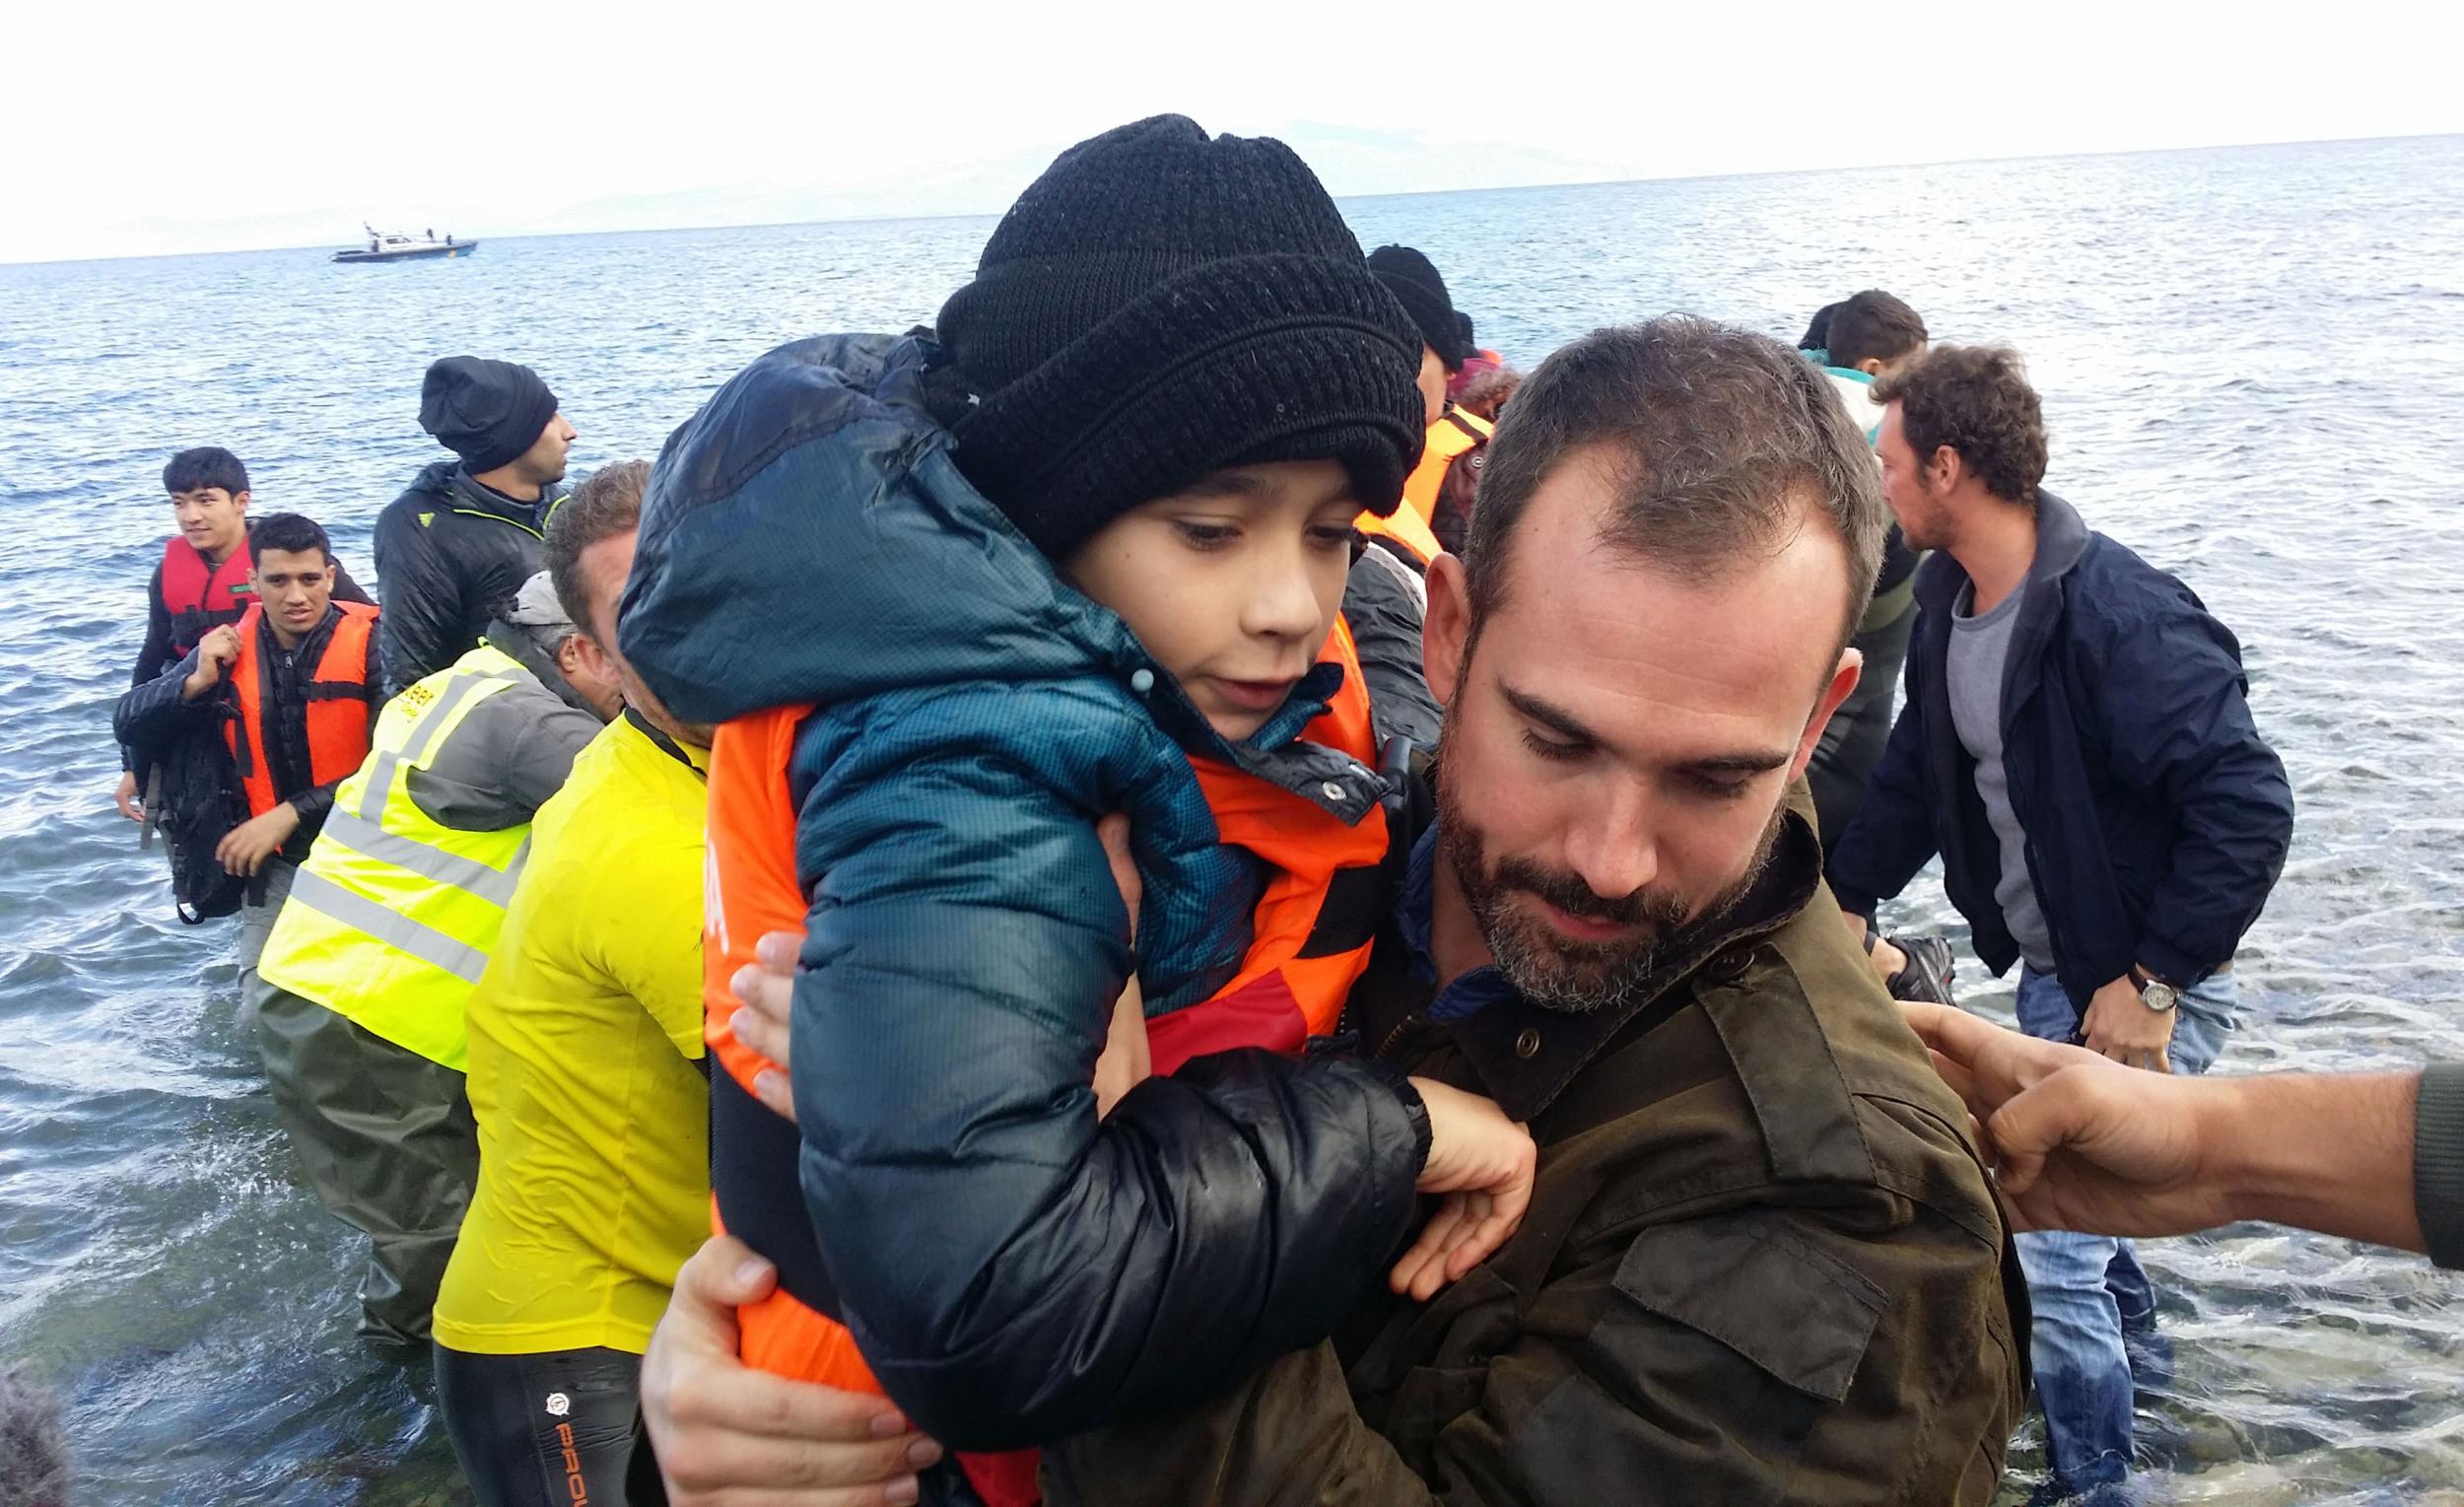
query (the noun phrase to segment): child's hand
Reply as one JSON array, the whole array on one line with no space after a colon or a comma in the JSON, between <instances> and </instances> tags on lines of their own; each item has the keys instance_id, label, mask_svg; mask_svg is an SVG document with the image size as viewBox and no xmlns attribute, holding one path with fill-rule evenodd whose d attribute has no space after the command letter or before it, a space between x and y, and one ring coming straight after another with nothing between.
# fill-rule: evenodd
<instances>
[{"instance_id":1,"label":"child's hand","mask_svg":"<svg viewBox=\"0 0 2464 1507\"><path fill-rule=\"evenodd\" d=\"M1115 1006L1105 1047L1097 1062L1093 1085L1100 1117L1108 1114L1121 1097L1153 1072L1143 1012L1141 985L1133 973ZM1142 882L1129 850L1130 823L1126 815L1117 813L1100 820L1097 830L1129 918L1132 943L1142 895Z\"/></svg>"},{"instance_id":2,"label":"child's hand","mask_svg":"<svg viewBox=\"0 0 2464 1507\"><path fill-rule=\"evenodd\" d=\"M1500 1248L1518 1228L1529 1204L1536 1175L1537 1147L1524 1125L1509 1121L1493 1101L1429 1079L1414 1077L1431 1125L1431 1149L1416 1186L1422 1192L1449 1195L1390 1274L1390 1289L1423 1302Z\"/></svg>"},{"instance_id":3,"label":"child's hand","mask_svg":"<svg viewBox=\"0 0 2464 1507\"><path fill-rule=\"evenodd\" d=\"M730 1016L729 1027L736 1040L778 1065L757 1072L750 1089L763 1105L791 1123L796 1119L788 1076L791 1002L796 960L804 940L801 932L781 931L764 934L755 945L756 962L740 968L730 981L730 992L744 1004Z\"/></svg>"}]
</instances>

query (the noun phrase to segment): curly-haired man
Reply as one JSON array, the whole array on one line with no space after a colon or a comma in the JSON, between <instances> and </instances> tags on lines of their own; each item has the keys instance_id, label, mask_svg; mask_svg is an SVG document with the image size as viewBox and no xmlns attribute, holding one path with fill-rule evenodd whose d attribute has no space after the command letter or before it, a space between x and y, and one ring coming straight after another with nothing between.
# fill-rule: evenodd
<instances>
[{"instance_id":1,"label":"curly-haired man","mask_svg":"<svg viewBox=\"0 0 2464 1507\"><path fill-rule=\"evenodd\" d=\"M1913 547L1938 550L1915 577L1919 609L1902 711L1867 796L1828 863L1828 878L1854 928L1867 935L1877 901L1895 895L1938 851L1950 899L1968 920L1978 956L1999 974L2019 961L2019 1026L2153 1071L2204 1071L2235 1023L2234 952L2281 872L2294 816L2286 771L2253 724L2236 640L2182 582L2084 523L2076 511L2040 486L2048 455L2039 398L2009 349L1941 347L1873 389L1885 409L1877 445L1887 502ZM2153 1331L2156 1299L2126 1241L2065 1231L2019 1236L2035 1307L2033 1357L2055 1473L2045 1498L2118 1499L2132 1450L2133 1371L2123 1337ZM1882 942L1876 964L1888 974L1900 965Z\"/></svg>"}]
</instances>

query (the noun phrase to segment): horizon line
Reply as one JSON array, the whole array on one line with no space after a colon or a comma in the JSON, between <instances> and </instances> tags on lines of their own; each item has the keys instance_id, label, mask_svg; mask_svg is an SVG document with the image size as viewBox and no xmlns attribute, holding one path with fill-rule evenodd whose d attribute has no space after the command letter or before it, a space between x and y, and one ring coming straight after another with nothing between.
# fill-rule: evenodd
<instances>
[{"instance_id":1,"label":"horizon line","mask_svg":"<svg viewBox=\"0 0 2464 1507\"><path fill-rule=\"evenodd\" d=\"M1331 195L1336 202L1475 193L1508 193L1810 174L1891 171L1920 167L1948 167L2327 145L2357 145L2464 137L2464 130L2229 142L1957 158L1925 158L1835 167L1762 169L1530 183L1472 185L1441 189L1403 189ZM514 232L459 237L459 241L567 240L608 236L667 235L725 230L765 230L840 225L881 225L997 218L1004 209L895 215L848 215L806 220L714 223L701 225L622 228L584 231ZM67 266L106 262L266 254L274 252L348 249L331 242L303 242L198 251L128 252L19 260L0 254L0 267ZM678 189L679 194L718 190Z\"/></svg>"}]
</instances>

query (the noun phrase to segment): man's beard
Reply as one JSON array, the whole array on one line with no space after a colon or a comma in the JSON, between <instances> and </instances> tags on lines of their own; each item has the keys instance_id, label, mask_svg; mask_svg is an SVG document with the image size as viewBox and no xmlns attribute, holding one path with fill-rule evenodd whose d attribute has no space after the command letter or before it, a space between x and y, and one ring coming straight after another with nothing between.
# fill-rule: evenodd
<instances>
[{"instance_id":1,"label":"man's beard","mask_svg":"<svg viewBox=\"0 0 2464 1507\"><path fill-rule=\"evenodd\" d=\"M1599 896L1578 875L1512 856L1490 859L1483 834L1469 817L1441 756L1436 775L1441 847L1497 968L1524 998L1540 1007L1574 1014L1620 1007L1633 1001L1660 969L1725 923L1766 869L1777 845L1783 813L1777 806L1740 877L1704 904L1690 905L1681 894L1649 886L1615 899ZM1634 928L1616 940L1593 943L1570 940L1514 900L1518 895L1537 898L1570 915Z\"/></svg>"}]
</instances>

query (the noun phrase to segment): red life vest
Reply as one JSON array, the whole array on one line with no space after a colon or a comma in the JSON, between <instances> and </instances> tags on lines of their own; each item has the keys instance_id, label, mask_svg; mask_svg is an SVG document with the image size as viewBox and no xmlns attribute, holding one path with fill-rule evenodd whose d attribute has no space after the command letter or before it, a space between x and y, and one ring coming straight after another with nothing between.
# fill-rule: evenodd
<instances>
[{"instance_id":1,"label":"red life vest","mask_svg":"<svg viewBox=\"0 0 2464 1507\"><path fill-rule=\"evenodd\" d=\"M797 1271L817 1267L820 1253L801 1214L795 1127L762 1107L749 1091L754 1074L775 1064L736 1040L727 1024L738 1004L728 986L764 933L803 930L808 907L793 857L796 814L787 775L797 731L812 708L802 705L758 713L720 726L711 752L707 861L705 1035L714 1059L712 1142L715 1222L722 1231L735 1208L739 1235L758 1222L762 1252L782 1269L780 1290L738 1311L741 1356L749 1366L849 1391L882 1392L845 1327L789 1293ZM1386 817L1378 808L1351 826L1307 799L1212 760L1192 761L1224 842L1255 854L1271 875L1254 914L1253 943L1237 976L1208 1000L1147 1021L1153 1070L1167 1074L1191 1058L1247 1046L1297 1053L1308 1037L1333 1032L1350 989L1367 967L1376 919L1385 911ZM1379 763L1367 693L1348 626L1339 619L1320 658L1343 665L1343 683L1331 708L1302 734L1373 768ZM1038 1499L1034 1451L959 1457L972 1484L992 1507L1025 1507Z\"/></svg>"},{"instance_id":2,"label":"red life vest","mask_svg":"<svg viewBox=\"0 0 2464 1507\"><path fill-rule=\"evenodd\" d=\"M252 543L246 536L220 565L210 564L203 554L181 537L174 536L166 542L160 578L160 600L170 619L172 655L184 658L212 628L238 621L257 601L252 581Z\"/></svg>"},{"instance_id":3,"label":"red life vest","mask_svg":"<svg viewBox=\"0 0 2464 1507\"><path fill-rule=\"evenodd\" d=\"M345 778L359 768L370 752L371 714L366 695L370 644L379 611L366 604L336 601L342 615L334 624L317 663L308 669L306 718L310 759L310 786L320 786ZM269 759L262 755L266 726L268 666L258 647L263 624L262 606L251 604L237 623L241 652L227 673L237 697L238 715L226 723L225 736L245 790L250 816L262 815L280 801Z\"/></svg>"}]
</instances>

